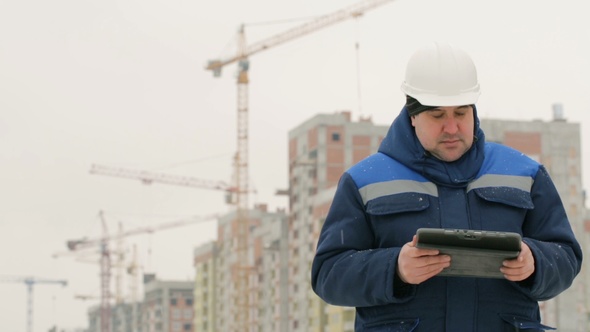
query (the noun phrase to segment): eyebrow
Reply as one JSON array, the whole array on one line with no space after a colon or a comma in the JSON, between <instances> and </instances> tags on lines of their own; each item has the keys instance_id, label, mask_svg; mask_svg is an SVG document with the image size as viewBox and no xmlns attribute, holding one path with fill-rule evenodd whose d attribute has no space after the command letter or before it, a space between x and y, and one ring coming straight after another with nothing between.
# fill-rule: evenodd
<instances>
[{"instance_id":1,"label":"eyebrow","mask_svg":"<svg viewBox=\"0 0 590 332\"><path fill-rule=\"evenodd\" d=\"M444 106L440 106L438 107L437 107L427 110L428 111L442 111L442 109L440 107L446 107ZM471 105L463 105L459 106L456 106L456 109L462 109L471 107Z\"/></svg>"}]
</instances>

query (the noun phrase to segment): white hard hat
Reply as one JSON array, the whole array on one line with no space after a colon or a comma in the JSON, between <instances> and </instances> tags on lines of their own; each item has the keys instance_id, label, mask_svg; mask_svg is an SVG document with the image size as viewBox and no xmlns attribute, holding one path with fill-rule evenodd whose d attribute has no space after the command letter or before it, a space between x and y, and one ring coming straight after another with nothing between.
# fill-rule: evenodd
<instances>
[{"instance_id":1,"label":"white hard hat","mask_svg":"<svg viewBox=\"0 0 590 332\"><path fill-rule=\"evenodd\" d=\"M401 88L404 93L419 101L421 105L432 106L458 106L475 104L480 94L480 88L474 63L467 53L447 43L436 42L415 52L408 62L406 69L406 76Z\"/></svg>"}]
</instances>

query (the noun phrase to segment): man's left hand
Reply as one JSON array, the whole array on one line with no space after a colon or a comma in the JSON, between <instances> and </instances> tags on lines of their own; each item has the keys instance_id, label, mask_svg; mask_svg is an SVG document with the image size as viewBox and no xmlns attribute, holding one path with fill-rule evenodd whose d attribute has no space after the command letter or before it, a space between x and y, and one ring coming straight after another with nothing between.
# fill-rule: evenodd
<instances>
[{"instance_id":1,"label":"man's left hand","mask_svg":"<svg viewBox=\"0 0 590 332\"><path fill-rule=\"evenodd\" d=\"M517 258L510 260L505 260L500 270L504 274L505 278L511 281L521 281L526 279L534 273L535 269L535 262L534 257L530 249L526 243L522 241L521 251Z\"/></svg>"}]
</instances>

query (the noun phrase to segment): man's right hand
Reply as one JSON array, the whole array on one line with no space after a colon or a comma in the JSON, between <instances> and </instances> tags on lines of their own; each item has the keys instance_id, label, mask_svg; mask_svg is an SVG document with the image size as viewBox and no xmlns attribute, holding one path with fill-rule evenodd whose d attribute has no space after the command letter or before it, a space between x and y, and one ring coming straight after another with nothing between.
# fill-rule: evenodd
<instances>
[{"instance_id":1,"label":"man's right hand","mask_svg":"<svg viewBox=\"0 0 590 332\"><path fill-rule=\"evenodd\" d=\"M429 249L422 249L416 248L417 237L414 235L412 241L405 244L399 253L397 265L397 273L401 280L409 284L419 284L427 280L441 272L445 268L450 266L451 257L447 255L439 255L439 250Z\"/></svg>"}]
</instances>

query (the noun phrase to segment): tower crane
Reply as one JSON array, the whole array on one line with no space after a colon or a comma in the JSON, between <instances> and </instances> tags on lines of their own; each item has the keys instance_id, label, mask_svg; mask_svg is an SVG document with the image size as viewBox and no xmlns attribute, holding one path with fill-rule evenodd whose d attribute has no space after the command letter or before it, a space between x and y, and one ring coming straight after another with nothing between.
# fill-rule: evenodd
<instances>
[{"instance_id":1,"label":"tower crane","mask_svg":"<svg viewBox=\"0 0 590 332\"><path fill-rule=\"evenodd\" d=\"M64 287L68 285L66 280L40 279L40 278L19 276L0 276L0 282L7 282L24 283L27 287L27 332L33 332L33 289L34 285L39 284L59 284Z\"/></svg>"},{"instance_id":2,"label":"tower crane","mask_svg":"<svg viewBox=\"0 0 590 332\"><path fill-rule=\"evenodd\" d=\"M153 183L157 183L190 187L197 188L217 190L221 190L226 192L226 202L230 204L234 202L234 196L236 192L236 187L229 184L223 181L206 180L192 177L140 170L102 165L96 164L91 165L90 174L102 175L140 180L144 184L149 185Z\"/></svg>"},{"instance_id":3,"label":"tower crane","mask_svg":"<svg viewBox=\"0 0 590 332\"><path fill-rule=\"evenodd\" d=\"M153 233L158 231L180 227L192 224L216 220L218 216L215 214L202 217L194 217L172 221L152 226L141 227L125 231L121 231L117 234L111 236L108 231L108 226L105 220L103 210L99 214L101 221L103 233L101 237L93 238L85 238L69 240L65 243L69 252L54 253L52 257L57 257L66 255L70 253L98 247L100 248L100 284L101 288L100 301L100 315L101 319L100 332L111 332L110 320L111 321L110 315L111 311L110 306L111 295L110 290L110 281L111 275L110 271L111 265L111 251L108 244L112 240L119 240L123 238L135 235Z\"/></svg>"},{"instance_id":4,"label":"tower crane","mask_svg":"<svg viewBox=\"0 0 590 332\"><path fill-rule=\"evenodd\" d=\"M205 180L187 176L183 176L133 169L95 164L91 164L90 174L104 175L141 180L140 181L145 184L149 185L155 182L159 183L192 187L221 190L232 192L236 189L225 182L221 181Z\"/></svg>"},{"instance_id":5,"label":"tower crane","mask_svg":"<svg viewBox=\"0 0 590 332\"><path fill-rule=\"evenodd\" d=\"M158 231L175 228L192 224L206 222L215 220L220 216L217 214L210 214L212 215L201 216L197 216L168 222L151 226L140 227L125 231L118 234L106 236L106 240L114 240L136 235L154 233ZM67 249L71 251L76 251L90 248L94 248L102 243L102 242L105 237L99 237L97 238L83 238L72 240L68 240L66 243ZM55 255L61 255L59 253Z\"/></svg>"},{"instance_id":6,"label":"tower crane","mask_svg":"<svg viewBox=\"0 0 590 332\"><path fill-rule=\"evenodd\" d=\"M237 85L237 151L235 165L235 175L237 234L237 263L243 265L235 267L238 272L236 283L236 304L234 322L237 330L247 325L248 303L247 285L248 281L248 266L242 266L248 263L247 251L248 241L248 193L249 189L248 176L248 139L249 135L248 120L248 113L249 57L255 54L346 20L362 16L366 12L394 0L364 0L341 10L325 15L296 27L257 42L247 45L243 24L238 30L238 47L235 55L222 59L210 60L205 68L213 72L214 77L219 77L223 67L237 62L238 66Z\"/></svg>"}]
</instances>

